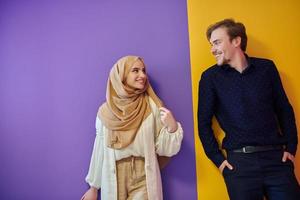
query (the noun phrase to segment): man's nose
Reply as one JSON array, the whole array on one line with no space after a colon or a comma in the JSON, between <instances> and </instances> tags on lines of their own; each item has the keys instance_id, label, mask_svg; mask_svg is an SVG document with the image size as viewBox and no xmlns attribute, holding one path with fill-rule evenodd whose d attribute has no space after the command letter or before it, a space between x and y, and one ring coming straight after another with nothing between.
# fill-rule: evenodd
<instances>
[{"instance_id":1,"label":"man's nose","mask_svg":"<svg viewBox=\"0 0 300 200\"><path fill-rule=\"evenodd\" d=\"M215 54L216 50L215 46L211 46L211 53L214 54Z\"/></svg>"}]
</instances>

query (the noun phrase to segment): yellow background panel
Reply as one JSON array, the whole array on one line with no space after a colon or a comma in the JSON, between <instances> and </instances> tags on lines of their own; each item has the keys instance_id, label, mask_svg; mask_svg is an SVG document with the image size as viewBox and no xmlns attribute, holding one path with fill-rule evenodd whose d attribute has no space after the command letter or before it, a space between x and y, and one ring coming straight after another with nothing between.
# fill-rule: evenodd
<instances>
[{"instance_id":1,"label":"yellow background panel","mask_svg":"<svg viewBox=\"0 0 300 200\"><path fill-rule=\"evenodd\" d=\"M196 115L197 113L198 91L198 83L201 73L210 66L216 63L210 52L210 46L205 36L206 28L211 24L225 18L233 18L237 21L242 22L246 26L248 37L247 55L252 56L273 59L280 73L283 84L290 101L293 106L295 113L299 131L300 109L300 29L300 0L259 0L246 1L236 0L216 0L212 1L208 0L188 0L188 12L189 26L191 65L191 70L194 114L195 134L198 193L198 200L224 200L228 199L226 188L222 177L218 170L205 155L198 136ZM300 148L299 144L296 159L296 174L299 182L300 180ZM215 122L214 129L219 140L223 137L223 133Z\"/></svg>"}]
</instances>

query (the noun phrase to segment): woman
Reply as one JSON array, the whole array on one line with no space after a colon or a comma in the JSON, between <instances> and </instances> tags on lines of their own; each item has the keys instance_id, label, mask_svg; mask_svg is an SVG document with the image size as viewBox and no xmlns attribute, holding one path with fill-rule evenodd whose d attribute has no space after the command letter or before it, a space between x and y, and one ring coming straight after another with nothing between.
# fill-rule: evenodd
<instances>
[{"instance_id":1,"label":"woman","mask_svg":"<svg viewBox=\"0 0 300 200\"><path fill-rule=\"evenodd\" d=\"M135 199L142 200L146 199L153 200L163 200L160 171L157 159L157 155L170 157L178 153L182 142L183 132L181 126L175 119L170 111L162 106L161 102L154 92L149 82L146 72L145 66L142 59L136 56L126 56L117 61L111 70L108 81L106 95L106 101L99 109L96 120L96 136L91 160L88 174L85 181L91 186L81 199L88 200L97 199L98 189L101 189L101 200L118 200Z\"/></svg>"}]
</instances>

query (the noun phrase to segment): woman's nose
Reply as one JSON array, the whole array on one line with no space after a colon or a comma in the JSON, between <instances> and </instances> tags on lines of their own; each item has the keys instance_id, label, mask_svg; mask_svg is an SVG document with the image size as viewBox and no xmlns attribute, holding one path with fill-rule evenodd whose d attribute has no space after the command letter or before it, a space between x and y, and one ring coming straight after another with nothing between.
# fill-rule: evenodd
<instances>
[{"instance_id":1,"label":"woman's nose","mask_svg":"<svg viewBox=\"0 0 300 200\"><path fill-rule=\"evenodd\" d=\"M142 78L146 77L146 73L144 71L140 71L139 76L140 77L144 77Z\"/></svg>"}]
</instances>

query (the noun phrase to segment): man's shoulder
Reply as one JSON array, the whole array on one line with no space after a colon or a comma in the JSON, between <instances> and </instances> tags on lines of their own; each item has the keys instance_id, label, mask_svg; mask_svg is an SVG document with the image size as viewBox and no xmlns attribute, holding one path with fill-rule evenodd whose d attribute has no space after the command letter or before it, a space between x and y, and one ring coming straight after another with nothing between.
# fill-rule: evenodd
<instances>
[{"instance_id":1,"label":"man's shoulder","mask_svg":"<svg viewBox=\"0 0 300 200\"><path fill-rule=\"evenodd\" d=\"M275 63L271 60L266 58L250 57L249 56L249 61L250 59L251 64L258 65L263 65L261 66L268 65L272 65Z\"/></svg>"},{"instance_id":2,"label":"man's shoulder","mask_svg":"<svg viewBox=\"0 0 300 200\"><path fill-rule=\"evenodd\" d=\"M215 65L213 65L207 68L202 74L202 76L209 76L213 74L214 74L219 70L220 66L219 67L216 63Z\"/></svg>"}]
</instances>

